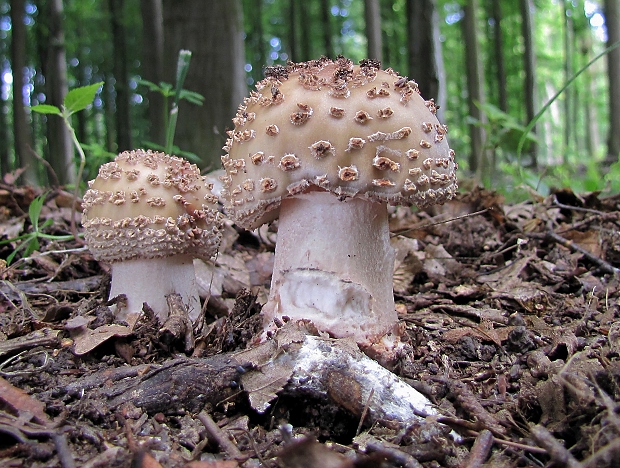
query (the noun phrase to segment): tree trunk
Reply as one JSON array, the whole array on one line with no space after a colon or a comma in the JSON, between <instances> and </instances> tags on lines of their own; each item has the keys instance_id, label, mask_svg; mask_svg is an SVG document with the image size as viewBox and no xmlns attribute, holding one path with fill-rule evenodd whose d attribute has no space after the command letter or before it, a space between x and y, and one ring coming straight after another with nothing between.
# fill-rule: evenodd
<instances>
[{"instance_id":1,"label":"tree trunk","mask_svg":"<svg viewBox=\"0 0 620 468\"><path fill-rule=\"evenodd\" d=\"M335 58L334 49L332 38L331 16L329 0L321 0L320 5L321 13L323 48L324 48L323 52L326 56L331 58Z\"/></svg>"},{"instance_id":2,"label":"tree trunk","mask_svg":"<svg viewBox=\"0 0 620 468\"><path fill-rule=\"evenodd\" d=\"M225 131L232 128L232 119L246 92L244 64L245 60L243 40L242 9L240 0L212 1L207 8L202 0L178 0L164 2L165 59L167 80L173 83L179 49L186 49L192 51L192 59L184 88L204 94L207 102L202 106L182 102L180 108L175 143L183 150L190 151L198 155L207 169L215 169L221 167L220 156L227 137Z\"/></svg>"},{"instance_id":3,"label":"tree trunk","mask_svg":"<svg viewBox=\"0 0 620 468\"><path fill-rule=\"evenodd\" d=\"M503 46L502 21L502 14L500 0L491 0L491 13L494 23L494 27L493 31L494 35L494 42L493 46L494 50L494 58L496 66L496 75L498 90L498 107L504 112L508 112L507 83Z\"/></svg>"},{"instance_id":4,"label":"tree trunk","mask_svg":"<svg viewBox=\"0 0 620 468\"><path fill-rule=\"evenodd\" d=\"M567 0L561 0L561 5L564 33L564 53L565 57L564 64L564 82L568 81L573 76L572 53L572 18L568 12ZM564 147L562 152L563 160L566 164L570 145L573 128L573 123L571 118L573 105L572 98L572 91L569 87L564 93Z\"/></svg>"},{"instance_id":5,"label":"tree trunk","mask_svg":"<svg viewBox=\"0 0 620 468\"><path fill-rule=\"evenodd\" d=\"M9 156L9 147L12 140L8 127L7 116L9 111L8 106L8 102L4 97L5 93L0 93L0 180L2 180L5 175L11 171L11 168ZM6 63L6 59L3 46L0 50L0 59L1 63Z\"/></svg>"},{"instance_id":6,"label":"tree trunk","mask_svg":"<svg viewBox=\"0 0 620 468\"><path fill-rule=\"evenodd\" d=\"M484 146L485 142L485 132L483 126L486 122L486 116L475 103L483 104L485 99L483 88L484 82L480 57L480 47L478 41L478 27L477 22L478 0L467 0L464 10L463 26L464 30L468 100L468 107L469 115L480 122L480 125L470 124L471 152L469 159L469 168L479 181L487 178L492 171L488 164Z\"/></svg>"},{"instance_id":7,"label":"tree trunk","mask_svg":"<svg viewBox=\"0 0 620 468\"><path fill-rule=\"evenodd\" d=\"M368 46L367 50L368 56L367 58L383 61L382 50L381 17L380 14L380 4L379 0L364 0L365 7L364 11L365 15L365 28Z\"/></svg>"},{"instance_id":8,"label":"tree trunk","mask_svg":"<svg viewBox=\"0 0 620 468\"><path fill-rule=\"evenodd\" d=\"M618 161L620 153L620 47L607 54L609 90L609 131L607 143L607 150L606 161L607 165ZM620 0L605 0L605 13L608 42L608 46L620 41Z\"/></svg>"},{"instance_id":9,"label":"tree trunk","mask_svg":"<svg viewBox=\"0 0 620 468\"><path fill-rule=\"evenodd\" d=\"M426 99L434 99L441 112L445 108L446 96L446 87L444 66L442 57L438 15L436 8L436 0L407 0L406 7L407 11L408 59L409 64L408 73L411 78L417 81L422 95Z\"/></svg>"},{"instance_id":10,"label":"tree trunk","mask_svg":"<svg viewBox=\"0 0 620 468\"><path fill-rule=\"evenodd\" d=\"M299 61L300 54L298 50L297 31L296 22L297 24L297 9L298 9L296 4L297 0L289 0L288 17L289 22L286 29L288 34L289 56L290 59L295 62Z\"/></svg>"},{"instance_id":11,"label":"tree trunk","mask_svg":"<svg viewBox=\"0 0 620 468\"><path fill-rule=\"evenodd\" d=\"M532 17L532 12L534 6L531 0L520 0L521 15L522 21L522 35L524 42L524 55L523 55L525 75L524 82L526 117L526 124L532 121L537 112L537 91L535 75L536 65L535 54L532 35L533 30ZM529 153L531 158L529 166L533 168L538 167L536 145L532 142L529 146ZM536 127L533 127L531 132L536 133Z\"/></svg>"},{"instance_id":12,"label":"tree trunk","mask_svg":"<svg viewBox=\"0 0 620 468\"><path fill-rule=\"evenodd\" d=\"M311 21L310 17L309 4L308 0L302 0L299 5L300 17L300 26L301 36L300 47L301 51L300 58L303 61L307 61L313 58L312 53L310 34L310 27Z\"/></svg>"},{"instance_id":13,"label":"tree trunk","mask_svg":"<svg viewBox=\"0 0 620 468\"><path fill-rule=\"evenodd\" d=\"M63 19L63 7L62 0L49 0L47 4L47 33L44 42L47 46L46 59L43 65L43 73L45 77L45 86L48 103L61 108L68 89L64 32L62 23ZM58 181L62 185L75 182L76 172L74 160L74 150L69 132L61 118L54 116L47 116L47 141L49 152L49 161Z\"/></svg>"},{"instance_id":14,"label":"tree trunk","mask_svg":"<svg viewBox=\"0 0 620 468\"><path fill-rule=\"evenodd\" d=\"M130 111L129 101L130 97L128 73L127 66L127 57L123 8L124 0L109 0L109 7L111 15L113 47L113 72L115 83L115 119L117 152L120 152L132 149L131 134Z\"/></svg>"},{"instance_id":15,"label":"tree trunk","mask_svg":"<svg viewBox=\"0 0 620 468\"><path fill-rule=\"evenodd\" d=\"M26 66L26 31L24 22L25 10L25 0L11 0L11 16L12 30L11 53L11 63L13 74L13 124L14 142L17 166L25 169L23 176L23 182L28 185L38 186L37 169L37 162L32 149L32 135L29 121L24 103L29 101L25 95L25 86L26 82L24 73Z\"/></svg>"},{"instance_id":16,"label":"tree trunk","mask_svg":"<svg viewBox=\"0 0 620 468\"><path fill-rule=\"evenodd\" d=\"M164 55L164 44L162 0L140 0L140 9L142 20L142 67L143 78L154 83L158 84L164 80L164 69L163 65ZM164 98L161 93L150 91L148 95L148 117L150 125L149 140L162 146L165 142L165 116L166 112Z\"/></svg>"}]
</instances>

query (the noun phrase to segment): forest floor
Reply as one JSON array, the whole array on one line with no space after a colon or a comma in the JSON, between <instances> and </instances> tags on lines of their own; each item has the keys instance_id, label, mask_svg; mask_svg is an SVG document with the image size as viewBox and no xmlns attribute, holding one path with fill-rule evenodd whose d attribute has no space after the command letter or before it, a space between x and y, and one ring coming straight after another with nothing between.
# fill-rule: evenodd
<instances>
[{"instance_id":1,"label":"forest floor","mask_svg":"<svg viewBox=\"0 0 620 468\"><path fill-rule=\"evenodd\" d=\"M288 390L286 378L275 388L279 395L259 412L241 383L244 374L262 370L258 364L249 365L235 353L251 344L270 280L275 234L267 227L255 235L227 226L215 267L199 264L198 275L203 297L211 293L205 308L209 320L192 336L159 324L147 313L134 331L114 322L107 301L108 272L79 242L39 239L39 247L25 259L18 253L10 266L0 261L0 467L212 467L263 466L340 468L356 466L411 467L620 466L620 198L560 191L548 197L517 204L505 204L499 194L475 189L434 210L419 213L401 207L392 211L391 226L398 258L394 277L395 298L403 331L401 351L389 357L373 355L434 403L439 414L413 420L405 426L366 418L366 409L351 404L345 381L344 392L313 394ZM0 240L32 232L27 208L38 193L33 189L0 184ZM46 193L38 225L53 219L45 234L70 234L70 196L60 191ZM0 244L0 259L7 259L20 242Z\"/></svg>"}]
</instances>

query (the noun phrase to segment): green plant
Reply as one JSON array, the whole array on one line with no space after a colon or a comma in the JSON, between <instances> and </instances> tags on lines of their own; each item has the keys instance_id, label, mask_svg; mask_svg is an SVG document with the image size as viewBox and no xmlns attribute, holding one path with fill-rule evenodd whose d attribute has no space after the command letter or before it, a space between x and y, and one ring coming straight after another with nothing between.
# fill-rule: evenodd
<instances>
[{"instance_id":1,"label":"green plant","mask_svg":"<svg viewBox=\"0 0 620 468\"><path fill-rule=\"evenodd\" d=\"M39 220L41 211L47 194L41 194L30 203L28 215L32 226L32 231L10 239L0 241L0 245L4 245L16 242L18 243L17 247L9 254L6 260L7 264L11 264L18 252L23 251L22 257L26 257L30 255L40 247L39 239L43 239L61 241L65 241L74 239L74 235L52 235L43 233L42 230L52 224L53 220L49 219L40 225Z\"/></svg>"},{"instance_id":2,"label":"green plant","mask_svg":"<svg viewBox=\"0 0 620 468\"><path fill-rule=\"evenodd\" d=\"M160 93L164 98L164 104L163 108L164 116L164 126L166 130L165 144L162 146L152 142L146 142L152 149L161 150L168 154L173 153L186 158L194 162L200 162L200 159L193 153L183 151L174 145L174 141L180 101L185 100L195 105L202 106L205 98L201 94L191 91L183 89L183 84L187 76L191 59L191 52L187 50L180 50L177 64L176 77L176 82L174 86L168 83L162 82L156 84L147 80L139 80L138 83L147 86L150 91Z\"/></svg>"},{"instance_id":3,"label":"green plant","mask_svg":"<svg viewBox=\"0 0 620 468\"><path fill-rule=\"evenodd\" d=\"M596 62L616 48L620 46L620 41L617 41L609 46L580 69L572 76L566 82L553 97L548 100L545 104L529 123L526 127L524 133L518 142L517 151L517 158L518 162L521 163L521 157L524 146L529 134L538 121L550 107L571 85L577 78ZM521 169L522 165L519 164L519 174L522 175Z\"/></svg>"},{"instance_id":4,"label":"green plant","mask_svg":"<svg viewBox=\"0 0 620 468\"><path fill-rule=\"evenodd\" d=\"M68 92L65 97L61 108L51 105L42 104L31 107L31 110L43 114L56 115L62 118L65 125L69 131L72 141L78 152L80 158L80 162L76 178L76 183L74 189L74 200L79 200L79 188L86 161L86 157L82 146L78 140L74 129L71 123L71 116L89 106L94 100L97 92L104 82L99 82L94 84L73 89ZM75 216L73 212L71 219L71 230L74 237L77 237L77 230L75 222Z\"/></svg>"}]
</instances>

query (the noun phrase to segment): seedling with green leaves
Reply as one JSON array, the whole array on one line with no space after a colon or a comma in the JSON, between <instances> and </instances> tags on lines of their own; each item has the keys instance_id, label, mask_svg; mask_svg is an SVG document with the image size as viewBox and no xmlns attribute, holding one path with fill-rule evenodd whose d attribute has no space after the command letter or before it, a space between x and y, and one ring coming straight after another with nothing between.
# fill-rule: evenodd
<instances>
[{"instance_id":1,"label":"seedling with green leaves","mask_svg":"<svg viewBox=\"0 0 620 468\"><path fill-rule=\"evenodd\" d=\"M75 200L79 200L79 181L81 180L86 161L84 150L77 138L75 131L71 123L71 116L89 106L94 100L96 93L103 83L99 82L91 85L74 89L68 92L61 107L44 104L33 106L30 110L43 114L56 115L62 118L69 132L80 157L80 162L73 194ZM0 241L0 245L17 243L16 249L7 256L7 264L11 263L18 252L22 251L22 256L27 257L40 247L39 239L62 241L72 240L78 237L77 228L75 222L75 210L71 215L71 235L52 235L43 233L42 230L52 224L53 220L49 219L40 225L39 219L46 196L42 194L35 198L29 206L29 216L32 227L32 231L14 238Z\"/></svg>"},{"instance_id":2,"label":"seedling with green leaves","mask_svg":"<svg viewBox=\"0 0 620 468\"><path fill-rule=\"evenodd\" d=\"M183 151L174 145L174 141L180 101L185 100L195 105L202 106L205 99L201 94L191 91L183 89L183 84L187 76L191 59L191 52L186 50L180 50L177 65L175 86L164 82L157 84L147 80L138 80L139 83L148 87L150 91L160 93L164 98L164 104L163 108L164 116L164 127L166 130L166 137L164 147L153 142L145 142L153 149L162 151L168 154L175 154L183 157L195 163L199 163L200 159L193 153ZM168 111L170 97L172 102Z\"/></svg>"},{"instance_id":3,"label":"seedling with green leaves","mask_svg":"<svg viewBox=\"0 0 620 468\"><path fill-rule=\"evenodd\" d=\"M11 264L17 254L23 250L22 257L27 257L40 248L40 239L59 241L66 241L74 239L74 235L55 235L45 234L42 230L48 227L54 222L50 218L40 225L39 222L40 214L46 198L46 194L42 194L32 200L29 206L29 210L28 214L32 228L30 232L21 235L14 238L0 241L0 245L4 245L12 243L19 243L14 251L9 254L6 260L7 264Z\"/></svg>"}]
</instances>

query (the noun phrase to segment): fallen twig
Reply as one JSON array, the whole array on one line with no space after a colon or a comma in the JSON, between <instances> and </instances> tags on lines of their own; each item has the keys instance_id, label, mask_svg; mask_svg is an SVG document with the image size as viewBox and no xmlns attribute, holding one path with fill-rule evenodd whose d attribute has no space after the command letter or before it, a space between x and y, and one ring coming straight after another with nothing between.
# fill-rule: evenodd
<instances>
[{"instance_id":1,"label":"fallen twig","mask_svg":"<svg viewBox=\"0 0 620 468\"><path fill-rule=\"evenodd\" d=\"M583 468L582 464L576 460L572 454L544 427L540 425L531 426L531 435L539 446L545 449L553 461L559 466L563 466L569 468Z\"/></svg>"}]
</instances>

